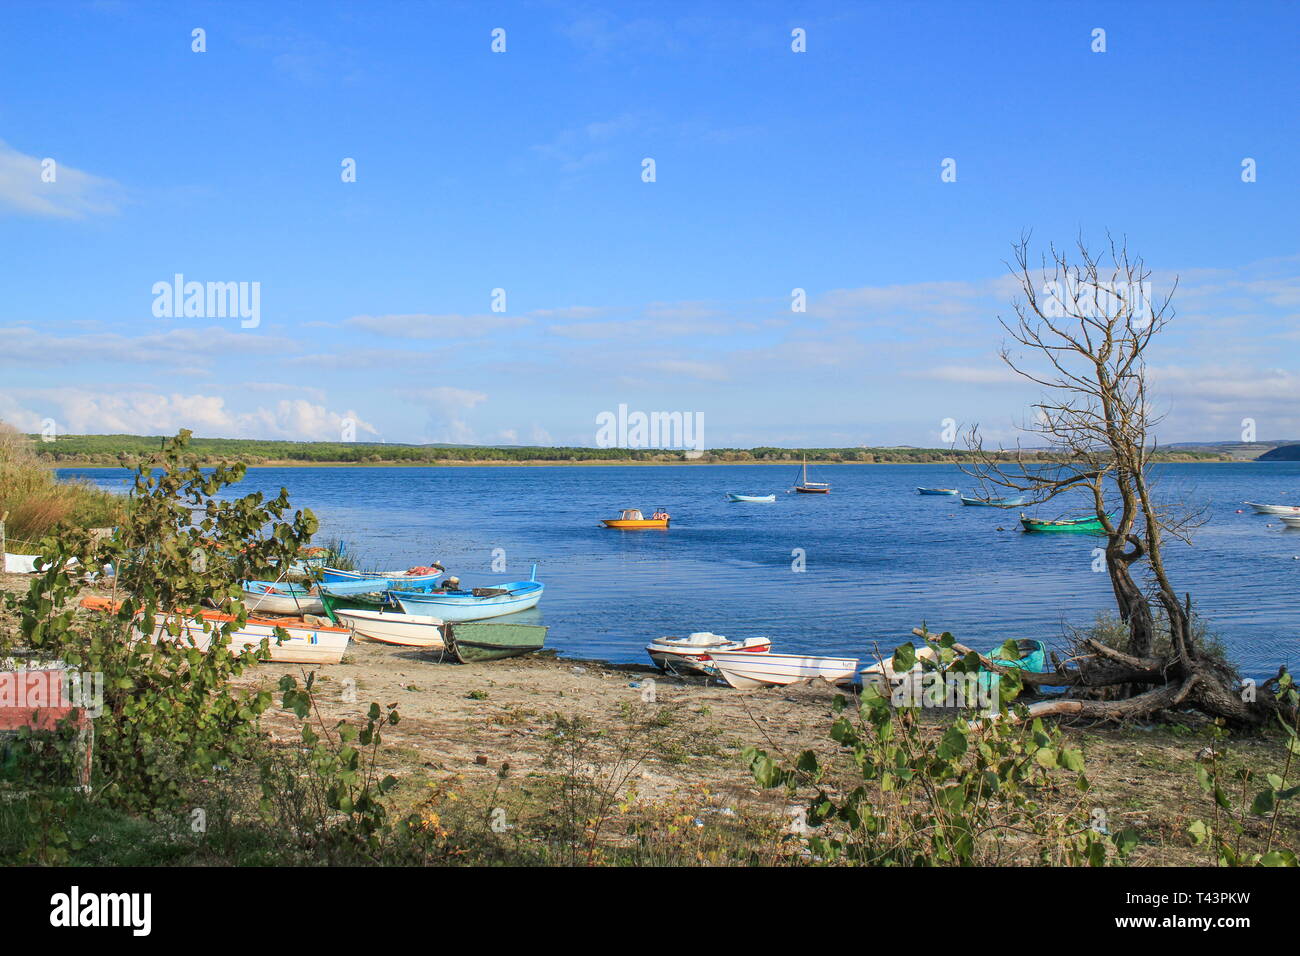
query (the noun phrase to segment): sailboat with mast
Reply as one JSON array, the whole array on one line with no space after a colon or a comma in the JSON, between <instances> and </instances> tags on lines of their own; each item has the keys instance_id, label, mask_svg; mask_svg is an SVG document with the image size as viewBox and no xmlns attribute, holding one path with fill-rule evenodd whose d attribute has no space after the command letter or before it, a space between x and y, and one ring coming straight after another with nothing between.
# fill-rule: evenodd
<instances>
[{"instance_id":1,"label":"sailboat with mast","mask_svg":"<svg viewBox=\"0 0 1300 956\"><path fill-rule=\"evenodd\" d=\"M801 481L794 488L795 492L808 494L827 494L830 490L830 485L826 483L808 481L806 455L803 461Z\"/></svg>"}]
</instances>

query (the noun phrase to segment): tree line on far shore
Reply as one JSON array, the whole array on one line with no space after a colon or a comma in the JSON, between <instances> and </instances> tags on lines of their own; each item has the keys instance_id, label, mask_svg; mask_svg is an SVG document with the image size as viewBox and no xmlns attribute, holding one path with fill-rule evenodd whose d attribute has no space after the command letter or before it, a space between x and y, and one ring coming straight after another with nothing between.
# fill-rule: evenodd
<instances>
[{"instance_id":1,"label":"tree line on far shore","mask_svg":"<svg viewBox=\"0 0 1300 956\"><path fill-rule=\"evenodd\" d=\"M244 439L195 438L188 449L190 460L205 462L239 461L254 465L267 462L340 463L539 462L589 462L596 461L725 463L730 462L801 462L805 456L815 462L872 463L960 463L973 461L974 453L966 449L898 447L805 448L801 449L770 447L709 449L701 453L675 449L512 446L415 445L348 442L303 442ZM49 441L33 435L35 453L45 459L67 465L82 464L118 465L122 456L145 456L160 450L162 436L106 435L60 435ZM1162 460L1195 461L1221 460L1229 456L1211 452L1180 450L1160 453ZM1030 460L1051 461L1056 457L1049 453L1028 451L1020 454ZM1003 460L1014 460L1016 452L1006 451Z\"/></svg>"}]
</instances>

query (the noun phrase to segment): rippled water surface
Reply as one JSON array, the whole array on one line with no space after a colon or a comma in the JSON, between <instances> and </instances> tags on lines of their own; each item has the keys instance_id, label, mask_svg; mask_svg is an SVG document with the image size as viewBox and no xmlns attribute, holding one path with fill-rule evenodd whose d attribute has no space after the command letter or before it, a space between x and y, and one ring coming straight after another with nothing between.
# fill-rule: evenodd
<instances>
[{"instance_id":1,"label":"rippled water surface","mask_svg":"<svg viewBox=\"0 0 1300 956\"><path fill-rule=\"evenodd\" d=\"M234 491L276 493L285 486L296 505L312 508L322 523L318 540L340 536L363 558L362 567L404 567L438 560L471 584L527 578L533 561L548 589L536 614L552 628L548 643L567 655L644 661L643 645L655 636L708 629L734 638L769 635L777 651L864 655L872 641L893 647L922 621L983 649L1012 636L1056 637L1066 622L1080 626L1114 605L1106 574L1092 571L1094 537L1020 534L1017 511L964 507L954 498L916 495L916 485L971 488L971 480L949 466L818 466L810 477L833 484L830 496L786 494L798 471L786 466L600 466L596 467L254 468ZM1300 463L1164 465L1158 469L1163 497L1206 512L1192 547L1173 547L1166 560L1178 588L1189 592L1247 674L1262 676L1298 656L1294 585L1300 572L1300 531L1282 530L1277 518L1236 513L1244 500L1300 504ZM661 505L674 516L668 531L612 531L597 524L624 507L650 512ZM110 487L123 488L126 473L119 469L64 469ZM778 494L775 504L728 504L725 493ZM506 575L490 572L496 548L505 549ZM795 549L802 549L805 571L794 572Z\"/></svg>"}]
</instances>

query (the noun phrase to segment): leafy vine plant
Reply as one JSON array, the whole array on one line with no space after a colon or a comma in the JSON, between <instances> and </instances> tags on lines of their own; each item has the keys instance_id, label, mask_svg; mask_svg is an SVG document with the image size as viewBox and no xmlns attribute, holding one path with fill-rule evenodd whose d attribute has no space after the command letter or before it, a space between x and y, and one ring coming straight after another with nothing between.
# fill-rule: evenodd
<instances>
[{"instance_id":1,"label":"leafy vine plant","mask_svg":"<svg viewBox=\"0 0 1300 956\"><path fill-rule=\"evenodd\" d=\"M843 695L836 697L830 737L838 747L829 755L807 750L792 758L749 747L743 755L758 785L806 795L806 807L791 838L802 841L812 861L866 865L1002 865L1033 861L1053 865L1100 865L1126 861L1138 838L1132 829L1110 834L1086 801L1089 789L1082 752L1066 745L1059 730L1047 727L1015 701L1023 687L1019 676L1009 669L990 678L997 682L996 710L960 705L945 730L924 720L925 699L899 707L888 686L867 682L854 709ZM895 673L973 674L984 664L979 655L960 651L951 633L926 638L927 653L907 643L896 650L891 661ZM1000 653L1019 656L1012 641Z\"/></svg>"},{"instance_id":2,"label":"leafy vine plant","mask_svg":"<svg viewBox=\"0 0 1300 956\"><path fill-rule=\"evenodd\" d=\"M236 654L229 647L230 636L248 620L242 600L242 580L277 575L311 539L318 522L309 510L292 510L286 490L269 500L259 492L224 499L222 491L245 477L242 463L203 470L186 456L190 433L184 429L146 460L122 459L135 473L124 519L110 536L101 538L82 530L63 530L41 541L42 570L24 593L5 595L6 606L19 618L21 643L44 659L59 659L68 670L101 675L104 699L96 719L92 799L131 811L180 808L188 782L249 753L258 736L257 719L272 702L269 691L235 690L230 683L268 650L265 645ZM88 585L108 591L107 613L87 614L76 601ZM198 612L206 602L224 608L229 620L206 620Z\"/></svg>"}]
</instances>

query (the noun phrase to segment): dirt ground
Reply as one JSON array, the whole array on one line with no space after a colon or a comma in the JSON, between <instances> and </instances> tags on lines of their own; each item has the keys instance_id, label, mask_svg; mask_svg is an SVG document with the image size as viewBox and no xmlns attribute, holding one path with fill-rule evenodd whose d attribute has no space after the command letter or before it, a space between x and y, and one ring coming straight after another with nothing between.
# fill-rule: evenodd
<instances>
[{"instance_id":1,"label":"dirt ground","mask_svg":"<svg viewBox=\"0 0 1300 956\"><path fill-rule=\"evenodd\" d=\"M662 675L647 665L617 665L545 654L464 666L436 652L354 640L340 665L316 667L316 702L326 727L341 719L361 723L371 702L396 705L401 722L385 729L380 768L403 782L396 793L412 800L430 785L454 777L469 787L490 786L505 763L512 778L547 775L556 716L583 717L614 740L627 729L630 713L672 712L678 738L670 760L659 755L639 763L630 781L641 801L680 801L706 793L709 805L777 809L787 802L781 793L757 789L739 754L746 745L793 757L806 748L825 754L837 749L828 736L836 690L822 683L741 691L699 679ZM1073 746L1083 750L1091 790L1084 800L1105 810L1112 828L1136 827L1143 839L1134 862L1158 865L1210 863L1204 849L1193 847L1186 830L1193 820L1213 820L1215 804L1197 785L1196 764L1212 741L1204 720L1180 714L1165 723L1102 727L1061 726ZM311 666L263 663L245 672L239 684L271 690L275 704L262 716L263 726L284 742L298 739L300 725L295 716L279 707L278 681L286 672L303 681ZM1276 736L1238 736L1216 745L1226 765L1282 774L1285 759L1283 742ZM1300 847L1300 816L1288 809L1278 821L1283 846ZM0 574L0 589L25 589L29 578ZM1267 819L1248 823L1248 830L1267 828Z\"/></svg>"}]
</instances>

